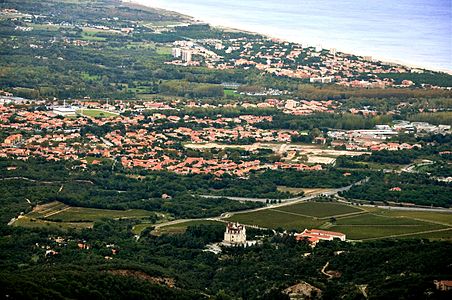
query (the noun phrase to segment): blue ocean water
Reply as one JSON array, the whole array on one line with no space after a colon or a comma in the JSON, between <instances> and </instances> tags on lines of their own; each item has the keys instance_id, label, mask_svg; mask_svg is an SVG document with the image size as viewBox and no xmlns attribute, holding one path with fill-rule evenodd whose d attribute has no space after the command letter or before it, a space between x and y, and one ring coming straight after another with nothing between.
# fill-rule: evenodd
<instances>
[{"instance_id":1,"label":"blue ocean water","mask_svg":"<svg viewBox=\"0 0 452 300\"><path fill-rule=\"evenodd\" d=\"M257 32L311 46L321 45L324 49L335 48L340 51L361 55L370 55L375 58L434 69L452 71L452 0L287 0L135 0L147 5L179 12L216 25L220 25Z\"/></svg>"}]
</instances>

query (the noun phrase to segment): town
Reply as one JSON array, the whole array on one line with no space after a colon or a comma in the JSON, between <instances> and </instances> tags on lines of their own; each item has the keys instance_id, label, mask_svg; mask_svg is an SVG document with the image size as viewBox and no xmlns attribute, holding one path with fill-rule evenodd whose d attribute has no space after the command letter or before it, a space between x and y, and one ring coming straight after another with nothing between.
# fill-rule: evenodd
<instances>
[{"instance_id":1,"label":"town","mask_svg":"<svg viewBox=\"0 0 452 300\"><path fill-rule=\"evenodd\" d=\"M297 43L239 29L214 26L186 15L142 5L130 0L7 0L0 4L0 297L11 299L340 299L450 299L452 268L452 215L452 74L345 52L319 44ZM216 9L218 3L198 3ZM371 28L364 26L358 29L366 35ZM433 23L441 18L425 15ZM438 49L431 45L431 56Z\"/></svg>"},{"instance_id":2,"label":"town","mask_svg":"<svg viewBox=\"0 0 452 300\"><path fill-rule=\"evenodd\" d=\"M323 164L334 164L335 158L342 155L351 156L368 154L372 151L388 150L393 151L423 147L418 143L400 143L387 141L401 133L432 134L450 134L451 125L433 125L423 122L396 121L393 125L376 125L375 129L341 130L334 129L317 133L310 144L306 145L295 143L302 136L312 136L313 132L279 129L263 129L255 126L273 121L272 115L240 115L236 117L225 117L220 114L202 118L184 113L185 108L193 108L192 104L145 102L140 106L121 101L115 101L111 104L81 100L69 105L57 105L29 100L24 107L23 101L4 96L0 108L1 129L4 133L11 132L1 143L0 156L26 159L31 156L42 157L48 160L79 160L85 168L87 163L98 164L106 160L116 161L126 168L142 168L154 171L166 170L180 174L191 174L210 173L220 176L225 173L244 177L250 172L266 169L322 170ZM270 99L252 106L258 109L272 107L287 113L303 111L303 115L318 113L335 113L341 105L334 106L331 101L302 101ZM241 149L251 154L239 158L236 153L227 153L227 149ZM241 104L233 103L232 107L240 106L246 108L251 107L245 103Z\"/></svg>"}]
</instances>

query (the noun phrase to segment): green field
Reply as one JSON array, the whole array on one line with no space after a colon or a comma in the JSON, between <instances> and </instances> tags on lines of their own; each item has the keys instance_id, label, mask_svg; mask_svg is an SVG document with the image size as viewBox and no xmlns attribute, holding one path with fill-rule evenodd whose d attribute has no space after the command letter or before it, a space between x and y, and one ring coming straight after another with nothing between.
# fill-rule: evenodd
<instances>
[{"instance_id":1,"label":"green field","mask_svg":"<svg viewBox=\"0 0 452 300\"><path fill-rule=\"evenodd\" d=\"M392 217L396 217L407 218L417 219L425 221L429 221L439 223L443 223L444 225L448 225L452 226L452 214L448 213L434 212L436 213L421 211L410 211L390 210L379 210L378 213L380 215Z\"/></svg>"},{"instance_id":2,"label":"green field","mask_svg":"<svg viewBox=\"0 0 452 300\"><path fill-rule=\"evenodd\" d=\"M99 220L103 218L115 219L124 218L128 218L139 219L148 217L153 213L148 211L142 210L124 210L126 211L101 209L89 208L75 207L71 207L68 209L51 216L45 219L52 220L60 220L64 222L87 221L93 222Z\"/></svg>"},{"instance_id":3,"label":"green field","mask_svg":"<svg viewBox=\"0 0 452 300\"><path fill-rule=\"evenodd\" d=\"M245 213L236 213L227 220L242 223L248 225L255 225L267 228L281 228L289 230L293 229L302 230L306 228L316 228L342 232L346 234L348 239L355 240L361 240L387 238L405 238L418 237L434 239L445 239L452 240L452 213L447 213L424 211L407 211L382 209L371 207L358 207L332 202L308 202ZM331 220L332 216L336 220Z\"/></svg>"},{"instance_id":4,"label":"green field","mask_svg":"<svg viewBox=\"0 0 452 300\"><path fill-rule=\"evenodd\" d=\"M53 229L68 229L70 228L75 229L92 228L93 224L92 222L56 222L43 220L39 219L31 218L27 216L23 216L14 222L13 226L16 226L28 228L35 228L37 227Z\"/></svg>"},{"instance_id":5,"label":"green field","mask_svg":"<svg viewBox=\"0 0 452 300\"><path fill-rule=\"evenodd\" d=\"M380 215L369 213L365 213L367 214L363 214L337 219L336 224L339 225L368 225L372 226L377 225L418 225L419 221L413 219L403 218L396 218Z\"/></svg>"},{"instance_id":6,"label":"green field","mask_svg":"<svg viewBox=\"0 0 452 300\"><path fill-rule=\"evenodd\" d=\"M317 227L321 226L325 222L311 217L306 217L269 209L254 212L248 213L238 213L234 215L230 218L228 220L245 224L250 225L254 225L262 227L271 228L276 228L281 227L285 229L294 229L301 230L307 228L313 227Z\"/></svg>"},{"instance_id":7,"label":"green field","mask_svg":"<svg viewBox=\"0 0 452 300\"><path fill-rule=\"evenodd\" d=\"M164 55L170 55L172 53L172 49L169 47L156 47L155 49L157 54Z\"/></svg>"},{"instance_id":8,"label":"green field","mask_svg":"<svg viewBox=\"0 0 452 300\"><path fill-rule=\"evenodd\" d=\"M82 115L96 118L111 117L119 115L117 114L101 110L95 109L82 109L84 110L79 110L76 112Z\"/></svg>"},{"instance_id":9,"label":"green field","mask_svg":"<svg viewBox=\"0 0 452 300\"><path fill-rule=\"evenodd\" d=\"M359 208L354 207L337 203L325 202L306 202L288 206L284 206L278 209L278 211L283 211L308 216L320 218L325 218L333 216L366 212Z\"/></svg>"},{"instance_id":10,"label":"green field","mask_svg":"<svg viewBox=\"0 0 452 300\"><path fill-rule=\"evenodd\" d=\"M203 225L221 224L221 222L214 221L208 220L194 220L181 223L166 226L155 229L153 232L154 235L171 234L177 234L182 233L186 231L187 227L192 226L204 224ZM134 232L141 228L141 224L137 224L134 229ZM141 229L142 230L145 228Z\"/></svg>"},{"instance_id":11,"label":"green field","mask_svg":"<svg viewBox=\"0 0 452 300\"><path fill-rule=\"evenodd\" d=\"M56 201L43 205L39 205L31 212L21 217L13 223L14 226L33 227L47 227L70 228L91 228L94 222L104 218L111 219L144 219L154 214L153 212L135 209L120 211L122 210L114 210L90 208L78 207L72 207Z\"/></svg>"},{"instance_id":12,"label":"green field","mask_svg":"<svg viewBox=\"0 0 452 300\"><path fill-rule=\"evenodd\" d=\"M365 240L378 238L393 237L410 237L410 234L441 229L445 229L447 227L440 225L426 223L422 225L355 225L351 226L343 225L334 226L328 229L331 230L346 233L348 239L357 240ZM452 234L448 236L452 239Z\"/></svg>"},{"instance_id":13,"label":"green field","mask_svg":"<svg viewBox=\"0 0 452 300\"><path fill-rule=\"evenodd\" d=\"M91 75L87 72L83 72L82 71L81 76L82 79L87 81L92 80L99 80L100 78L100 76L96 75Z\"/></svg>"},{"instance_id":14,"label":"green field","mask_svg":"<svg viewBox=\"0 0 452 300\"><path fill-rule=\"evenodd\" d=\"M227 96L239 97L240 95L236 93L236 90L228 89L224 89L224 95Z\"/></svg>"},{"instance_id":15,"label":"green field","mask_svg":"<svg viewBox=\"0 0 452 300\"><path fill-rule=\"evenodd\" d=\"M351 240L367 240L385 238L423 238L452 240L452 214L440 212L391 210L372 207L357 207L334 202L307 202L243 213L236 213L226 220L267 228L281 228L289 230L294 229L300 231L306 228L316 228L342 232ZM148 227L157 225L145 220L155 212L135 209L125 211L77 207L72 207L57 201L35 207L33 211L19 218L14 222L12 226L58 228L62 229L71 228L91 228L94 222L103 218L112 219L119 219L123 218L138 219L144 222L134 226L133 233L138 234ZM188 226L202 224L215 224L219 222L208 220L192 220L190 221L159 227L152 232L157 235L183 233ZM159 222L168 220L168 215L158 214Z\"/></svg>"}]
</instances>

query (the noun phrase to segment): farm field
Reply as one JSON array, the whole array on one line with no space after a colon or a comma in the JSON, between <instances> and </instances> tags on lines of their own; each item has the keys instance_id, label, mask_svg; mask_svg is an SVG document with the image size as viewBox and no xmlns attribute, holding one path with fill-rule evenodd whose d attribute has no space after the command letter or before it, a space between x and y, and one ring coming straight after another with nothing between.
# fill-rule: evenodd
<instances>
[{"instance_id":1,"label":"farm field","mask_svg":"<svg viewBox=\"0 0 452 300\"><path fill-rule=\"evenodd\" d=\"M92 228L94 222L56 222L43 220L39 219L31 218L27 216L21 216L14 222L12 226L15 226L29 228L35 228L37 227L53 229L70 229L68 228L77 229Z\"/></svg>"},{"instance_id":2,"label":"farm field","mask_svg":"<svg viewBox=\"0 0 452 300\"><path fill-rule=\"evenodd\" d=\"M237 93L236 94L236 90L230 89L224 89L224 92L225 96L237 97L241 96Z\"/></svg>"},{"instance_id":3,"label":"farm field","mask_svg":"<svg viewBox=\"0 0 452 300\"><path fill-rule=\"evenodd\" d=\"M288 206L284 206L278 209L278 211L282 211L319 218L327 218L327 217L364 212L366 212L362 209L355 207L337 203L325 202L305 202Z\"/></svg>"},{"instance_id":4,"label":"farm field","mask_svg":"<svg viewBox=\"0 0 452 300\"><path fill-rule=\"evenodd\" d=\"M137 219L149 217L152 213L148 211L142 210L127 210L123 211L115 210L108 210L91 208L73 207L69 207L68 209L60 212L47 218L49 220L60 220L64 222L85 221L89 221L93 222L103 218L117 219L122 218L130 218Z\"/></svg>"},{"instance_id":5,"label":"farm field","mask_svg":"<svg viewBox=\"0 0 452 300\"><path fill-rule=\"evenodd\" d=\"M251 212L234 214L226 220L242 223L246 225L255 225L267 228L281 228L289 230L293 229L302 230L306 228L315 228L341 232L345 233L350 240L362 240L388 238L417 238L442 239L452 240L452 213L448 213L425 211L410 211L390 210L371 207L359 207L331 202L308 202Z\"/></svg>"},{"instance_id":6,"label":"farm field","mask_svg":"<svg viewBox=\"0 0 452 300\"><path fill-rule=\"evenodd\" d=\"M434 222L452 226L452 214L448 213L443 213L439 212L435 213L422 211L409 211L389 210L378 210L377 212L379 215L393 217L408 218L417 219L421 220Z\"/></svg>"},{"instance_id":7,"label":"farm field","mask_svg":"<svg viewBox=\"0 0 452 300\"><path fill-rule=\"evenodd\" d=\"M434 231L447 228L441 225L425 223L424 224L410 225L387 225L383 224L377 225L341 225L333 226L328 229L335 231L342 232L347 234L347 238L355 240L366 240L379 238L394 237L398 236L403 237L410 237L411 234L415 233L419 233L431 231ZM452 234L450 237L452 238Z\"/></svg>"},{"instance_id":8,"label":"farm field","mask_svg":"<svg viewBox=\"0 0 452 300\"><path fill-rule=\"evenodd\" d=\"M36 206L33 211L17 219L13 224L14 226L35 227L44 227L75 228L87 228L91 227L95 221L105 218L112 219L126 218L133 219L143 219L151 216L155 213L148 211L135 209L122 211L118 210L98 209L94 208L72 207L56 201L46 204Z\"/></svg>"},{"instance_id":9,"label":"farm field","mask_svg":"<svg viewBox=\"0 0 452 300\"><path fill-rule=\"evenodd\" d=\"M248 225L254 225L267 228L279 228L279 227L290 230L293 229L302 230L306 228L314 227L318 227L322 225L326 221L318 220L312 217L307 217L284 212L271 209L267 209L254 212L246 213L238 213L227 219L229 221L237 222Z\"/></svg>"}]
</instances>

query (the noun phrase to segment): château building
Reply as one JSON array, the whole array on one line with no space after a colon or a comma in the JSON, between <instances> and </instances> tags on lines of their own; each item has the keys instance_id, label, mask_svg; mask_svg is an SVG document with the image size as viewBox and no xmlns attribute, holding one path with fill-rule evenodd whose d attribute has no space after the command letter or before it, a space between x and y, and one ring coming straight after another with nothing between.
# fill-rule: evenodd
<instances>
[{"instance_id":1,"label":"ch\u00e2teau building","mask_svg":"<svg viewBox=\"0 0 452 300\"><path fill-rule=\"evenodd\" d=\"M226 227L226 230L224 234L224 238L223 242L224 244L237 245L245 245L246 243L246 230L245 226L238 223L228 223Z\"/></svg>"}]
</instances>

